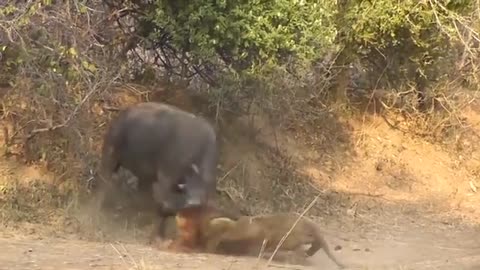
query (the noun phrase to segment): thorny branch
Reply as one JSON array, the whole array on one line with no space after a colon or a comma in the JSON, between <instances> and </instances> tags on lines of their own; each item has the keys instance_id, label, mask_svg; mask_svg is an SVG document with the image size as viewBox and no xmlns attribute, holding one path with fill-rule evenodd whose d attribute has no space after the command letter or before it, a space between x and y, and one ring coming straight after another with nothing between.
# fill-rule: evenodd
<instances>
[{"instance_id":1,"label":"thorny branch","mask_svg":"<svg viewBox=\"0 0 480 270\"><path fill-rule=\"evenodd\" d=\"M40 133L52 131L54 131L61 128L67 127L71 121L82 107L87 100L100 89L100 83L97 83L96 85L92 87L90 91L86 94L80 102L75 108L72 112L63 123L44 128L38 128L31 131L26 137L26 141L30 140L32 138L36 135ZM109 81L105 87L105 89L108 89L116 80L120 78L120 74L117 74L116 76Z\"/></svg>"},{"instance_id":2,"label":"thorny branch","mask_svg":"<svg viewBox=\"0 0 480 270\"><path fill-rule=\"evenodd\" d=\"M147 7L139 1L132 1L136 8L126 7L124 2L105 1L112 15L109 17L114 18L119 28L128 41L124 53L131 51L136 58L143 63L147 62L147 54L141 54L136 51L141 43L147 43L151 45L143 47L153 54L153 63L167 72L182 78L191 79L196 76L198 76L209 85L216 86L216 79L208 63L197 64L192 61L191 57L187 56L184 51L180 51L171 44L171 36L166 29L161 29L155 28L158 38L149 37L148 33L153 32L152 28L148 30L144 29L142 30L140 25L141 17L145 15L144 9ZM147 33L139 33L147 31Z\"/></svg>"}]
</instances>

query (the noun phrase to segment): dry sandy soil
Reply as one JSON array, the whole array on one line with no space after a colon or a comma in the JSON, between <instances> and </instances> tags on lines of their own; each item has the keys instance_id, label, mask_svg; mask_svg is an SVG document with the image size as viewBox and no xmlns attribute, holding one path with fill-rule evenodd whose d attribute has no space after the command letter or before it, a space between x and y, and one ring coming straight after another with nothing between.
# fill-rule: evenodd
<instances>
[{"instance_id":1,"label":"dry sandy soil","mask_svg":"<svg viewBox=\"0 0 480 270\"><path fill-rule=\"evenodd\" d=\"M478 143L458 140L454 143L470 150L461 152L450 151L448 147L436 145L391 129L382 119L374 118L367 122L349 120L351 143L346 144L352 151L341 156L330 154L308 144L312 140L304 138L300 139L292 132L276 137L275 141L297 166L298 173L308 177L311 190L319 189L321 197L312 215L327 233L326 237L337 257L346 262L364 266L358 269L462 269L469 270L480 269L480 152L474 148ZM92 226L91 213L77 210L83 207L73 198L65 204L60 194L49 194L46 200L47 189L40 195L26 188L34 186L38 182L55 184L56 177L38 165L27 166L12 160L0 159L0 204L2 223L0 238L0 269L251 269L265 266L254 259L198 254L176 254L158 250L146 244L147 226L140 227L123 220L119 222L115 219L102 227ZM240 145L241 139L225 141L223 168L230 168L221 179L223 189L233 201L248 208L249 196L226 184L235 174L228 174L240 161L247 165L243 168L252 175L264 175L262 162L251 146ZM309 260L312 266L303 266L307 269L336 269L334 264L320 251ZM468 109L464 114L478 133L480 120L479 113ZM272 265L266 268L303 269L300 265ZM273 141L265 128L262 135L266 142ZM298 196L285 189L282 198ZM274 183L257 183L245 184L271 187ZM311 201L314 197L303 193L304 201ZM299 212L304 204L298 203L296 208ZM58 199L58 203L50 203Z\"/></svg>"}]
</instances>

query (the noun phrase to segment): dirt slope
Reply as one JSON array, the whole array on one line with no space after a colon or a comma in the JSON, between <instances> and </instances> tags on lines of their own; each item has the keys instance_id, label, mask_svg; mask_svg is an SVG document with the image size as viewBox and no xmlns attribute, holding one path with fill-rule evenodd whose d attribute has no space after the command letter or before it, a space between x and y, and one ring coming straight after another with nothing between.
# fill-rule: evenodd
<instances>
[{"instance_id":1,"label":"dirt slope","mask_svg":"<svg viewBox=\"0 0 480 270\"><path fill-rule=\"evenodd\" d=\"M349 121L351 142L348 146L352 151L338 156L321 148L310 139L294 137L300 133L282 133L273 140L266 127L261 135L265 142L276 143L290 156L299 173L310 179L312 195L317 188L323 195L315 210L316 220L328 232L326 237L332 248L342 246L334 252L343 261L362 265L367 269L451 269L480 270L480 194L474 190L479 183L480 154L470 141L457 141L470 151L451 152L448 147L432 144L391 129L380 119L375 118L368 122ZM0 235L0 269L253 269L256 260L200 254L192 255L165 253L145 244L147 229L124 221L115 220L101 228L89 223L89 214L80 215L71 209L81 208L74 198L64 203L61 190L36 187L38 181L56 186L63 186L56 182L57 177L39 166L27 166L3 157L0 161L0 212L2 220L2 231ZM243 173L249 172L253 175L263 175L266 161L253 154L256 148L237 139L224 143L223 168L233 168L240 162L244 163ZM247 192L221 184L236 204L253 208ZM316 269L337 269L321 250L310 261ZM290 190L281 190L281 201L289 197L311 201L311 197L304 194L296 195ZM480 116L474 111L465 111L471 125L479 131ZM262 177L257 177L255 181L244 185L260 189L265 186L270 193L273 183L261 182ZM224 183L236 176L234 172L221 178ZM300 211L303 204L299 202L296 209ZM281 266L294 269L300 266Z\"/></svg>"}]
</instances>

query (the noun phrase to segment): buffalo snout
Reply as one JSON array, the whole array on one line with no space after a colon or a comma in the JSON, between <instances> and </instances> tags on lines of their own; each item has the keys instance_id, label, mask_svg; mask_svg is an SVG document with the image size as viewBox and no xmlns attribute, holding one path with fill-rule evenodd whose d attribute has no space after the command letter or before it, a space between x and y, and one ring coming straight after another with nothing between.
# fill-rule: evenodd
<instances>
[{"instance_id":1,"label":"buffalo snout","mask_svg":"<svg viewBox=\"0 0 480 270\"><path fill-rule=\"evenodd\" d=\"M198 168L195 164L192 164L180 183L178 185L179 189L185 197L185 203L183 207L184 208L198 207L206 204L208 200L208 186L207 182L203 179L201 174Z\"/></svg>"}]
</instances>

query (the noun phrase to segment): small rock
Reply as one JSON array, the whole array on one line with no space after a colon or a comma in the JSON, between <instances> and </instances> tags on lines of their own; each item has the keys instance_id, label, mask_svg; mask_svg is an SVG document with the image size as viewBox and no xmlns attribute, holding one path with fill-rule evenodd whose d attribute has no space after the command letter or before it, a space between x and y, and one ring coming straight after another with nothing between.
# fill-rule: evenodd
<instances>
[{"instance_id":1,"label":"small rock","mask_svg":"<svg viewBox=\"0 0 480 270\"><path fill-rule=\"evenodd\" d=\"M377 163L376 168L377 171L382 171L384 168L384 162L381 162L381 161Z\"/></svg>"}]
</instances>

